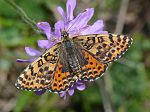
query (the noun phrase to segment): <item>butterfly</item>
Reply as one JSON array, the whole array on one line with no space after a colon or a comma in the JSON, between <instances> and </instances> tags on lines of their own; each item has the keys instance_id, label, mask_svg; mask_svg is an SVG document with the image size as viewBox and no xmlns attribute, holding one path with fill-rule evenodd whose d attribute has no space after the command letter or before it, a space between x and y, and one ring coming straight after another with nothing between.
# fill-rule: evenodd
<instances>
[{"instance_id":1,"label":"butterfly","mask_svg":"<svg viewBox=\"0 0 150 112\"><path fill-rule=\"evenodd\" d=\"M61 34L62 40L49 49L45 51L42 55L26 67L25 69L18 78L15 85L18 88L25 90L41 91L43 89L47 89L53 92L59 92L68 90L75 82L79 80L88 81L93 81L98 78L101 77L106 70L109 64L119 58L125 53L132 43L133 39L129 37L124 35L108 34L95 34L85 35L75 36L71 38L70 38L68 33L66 32L68 31L62 31Z\"/></svg>"}]
</instances>

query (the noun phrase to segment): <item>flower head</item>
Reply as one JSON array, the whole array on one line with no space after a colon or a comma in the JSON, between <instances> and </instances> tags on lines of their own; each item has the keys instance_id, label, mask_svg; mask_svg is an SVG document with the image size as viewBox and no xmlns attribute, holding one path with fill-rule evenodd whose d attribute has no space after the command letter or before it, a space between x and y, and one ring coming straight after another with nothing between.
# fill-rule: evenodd
<instances>
[{"instance_id":1,"label":"flower head","mask_svg":"<svg viewBox=\"0 0 150 112\"><path fill-rule=\"evenodd\" d=\"M102 20L98 20L92 25L88 25L89 20L91 19L94 13L94 8L89 8L84 11L85 12L80 13L75 17L73 14L74 10L76 6L76 0L67 0L66 7L66 12L59 6L57 9L60 14L62 17L62 19L55 23L54 28L56 30L52 31L51 28L51 27L48 22L41 22L37 23L37 27L45 33L47 37L47 40L38 40L38 45L40 48L49 49L61 40L61 31L65 30L66 31L69 33L69 37L72 38L72 36L77 35L97 34L105 34L108 32L103 30L104 26L104 24ZM85 89L85 85L83 81L80 80L76 82L75 81L74 85L67 90L59 93L60 97L64 97L65 100L67 95L67 94L71 96L74 94L74 89L76 88L79 90L83 90ZM18 59L19 62L31 62L38 56L42 54L41 52L28 47L25 48L25 49L28 55L33 56L35 57L33 59L27 60ZM40 95L44 93L45 92L45 88L44 90L35 92L36 94Z\"/></svg>"},{"instance_id":2,"label":"flower head","mask_svg":"<svg viewBox=\"0 0 150 112\"><path fill-rule=\"evenodd\" d=\"M45 48L48 49L54 45L61 40L61 31L65 30L66 31L69 33L70 38L75 35L79 35L94 34L106 34L107 32L108 31L103 31L104 25L104 24L102 20L98 20L92 25L88 25L89 20L91 19L94 13L94 8L89 8L84 11L85 12L79 13L75 18L73 14L76 4L76 0L67 0L66 7L66 12L59 6L57 9L61 16L62 16L62 20L59 20L59 21L55 23L54 28L56 30L52 31L50 26L48 22L41 22L37 23L37 27L41 30L46 34L48 40L40 40L39 39L38 44L41 48Z\"/></svg>"}]
</instances>

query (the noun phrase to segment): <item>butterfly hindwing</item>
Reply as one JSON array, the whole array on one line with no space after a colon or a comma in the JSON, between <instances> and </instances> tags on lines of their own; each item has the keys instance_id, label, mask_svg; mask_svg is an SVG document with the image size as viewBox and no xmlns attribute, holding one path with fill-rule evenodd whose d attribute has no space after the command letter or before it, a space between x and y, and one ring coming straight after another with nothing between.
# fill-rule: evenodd
<instances>
[{"instance_id":1,"label":"butterfly hindwing","mask_svg":"<svg viewBox=\"0 0 150 112\"><path fill-rule=\"evenodd\" d=\"M110 34L93 34L89 35L86 35L74 37L74 40L79 42L84 48L93 54L97 58L102 62L107 63L111 62L121 57L122 53L123 55L125 51L129 48L132 43L132 38L130 38L126 36L122 35Z\"/></svg>"},{"instance_id":2,"label":"butterfly hindwing","mask_svg":"<svg viewBox=\"0 0 150 112\"><path fill-rule=\"evenodd\" d=\"M64 69L60 60L59 60L57 64L55 71L54 69L53 80L51 84L49 89L48 87L48 89L53 92L58 92L65 91L70 88L77 79L76 77L72 75L73 74L68 71L64 71L63 69Z\"/></svg>"},{"instance_id":3,"label":"butterfly hindwing","mask_svg":"<svg viewBox=\"0 0 150 112\"><path fill-rule=\"evenodd\" d=\"M54 71L54 69L56 65L58 58L58 50L59 44L57 44L51 48L44 53L38 58L25 68L25 69L18 78L15 85L16 85L16 87L21 89L24 90L30 90L37 91L48 88L51 83Z\"/></svg>"},{"instance_id":4,"label":"butterfly hindwing","mask_svg":"<svg viewBox=\"0 0 150 112\"><path fill-rule=\"evenodd\" d=\"M87 62L82 68L81 75L82 73L81 80L88 81L93 81L98 78L101 77L106 70L108 66L108 64L102 63L97 60L93 55L92 57L92 53L91 55L88 51L85 50L82 50L85 58L87 61Z\"/></svg>"}]
</instances>

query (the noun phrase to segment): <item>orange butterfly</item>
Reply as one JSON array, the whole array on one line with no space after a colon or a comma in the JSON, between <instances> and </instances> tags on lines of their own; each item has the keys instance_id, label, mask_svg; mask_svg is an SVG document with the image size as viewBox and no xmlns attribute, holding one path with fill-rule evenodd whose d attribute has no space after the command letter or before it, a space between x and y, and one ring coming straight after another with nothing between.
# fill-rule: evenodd
<instances>
[{"instance_id":1,"label":"orange butterfly","mask_svg":"<svg viewBox=\"0 0 150 112\"><path fill-rule=\"evenodd\" d=\"M75 36L69 39L69 35L66 31L62 31L62 40L51 48L44 52L42 55L29 65L28 65L18 78L17 82L15 83L16 87L24 90L35 91L39 91L43 89L47 89L53 92L59 92L68 90L75 82L79 80L88 81L92 81L102 76L102 75L106 70L108 66L109 63L121 57L121 55L125 53L132 43L132 38L123 35L107 34L95 34L87 35Z\"/></svg>"}]
</instances>

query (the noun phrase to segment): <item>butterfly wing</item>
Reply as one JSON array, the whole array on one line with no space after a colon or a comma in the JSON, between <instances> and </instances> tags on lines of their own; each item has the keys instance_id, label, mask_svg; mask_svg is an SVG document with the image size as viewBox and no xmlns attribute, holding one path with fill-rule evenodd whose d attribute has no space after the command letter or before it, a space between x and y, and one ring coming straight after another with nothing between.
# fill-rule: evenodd
<instances>
[{"instance_id":1,"label":"butterfly wing","mask_svg":"<svg viewBox=\"0 0 150 112\"><path fill-rule=\"evenodd\" d=\"M62 62L61 62L59 54L59 45L57 44L51 48L44 53L32 63L28 66L27 67L21 74L18 78L15 85L18 89L27 90L39 91L43 89L47 89L53 92L59 92L67 90L67 89L73 85L73 84L77 79L77 75L73 75L68 71L64 71L63 68Z\"/></svg>"},{"instance_id":2,"label":"butterfly wing","mask_svg":"<svg viewBox=\"0 0 150 112\"><path fill-rule=\"evenodd\" d=\"M15 85L18 88L24 90L28 90L39 91L43 89L47 89L50 85L52 82L55 66L57 66L58 56L58 50L59 44L57 44L51 48L44 53L38 58L25 68L25 69L18 78Z\"/></svg>"},{"instance_id":3,"label":"butterfly wing","mask_svg":"<svg viewBox=\"0 0 150 112\"><path fill-rule=\"evenodd\" d=\"M88 81L93 81L98 78L101 77L106 70L108 66L108 64L102 63L95 58L91 53L85 50L82 50L83 53L85 58L87 61L87 62L82 68L81 72L82 76L81 75L81 80Z\"/></svg>"},{"instance_id":4,"label":"butterfly wing","mask_svg":"<svg viewBox=\"0 0 150 112\"><path fill-rule=\"evenodd\" d=\"M65 71L63 70L64 68L61 62L61 60L59 60L55 70L54 71L53 77L54 76L51 84L49 88L48 89L53 92L57 92L56 93L58 92L65 91L69 89L69 87L71 87L77 79L76 75L72 75L72 73L68 71Z\"/></svg>"},{"instance_id":5,"label":"butterfly wing","mask_svg":"<svg viewBox=\"0 0 150 112\"><path fill-rule=\"evenodd\" d=\"M59 92L67 90L68 88L72 86L75 81L79 79L86 80L94 80L101 76L106 71L107 67L107 63L113 61L118 58L128 49L132 42L132 39L126 36L120 35L109 34L105 34L105 35L100 34L98 35L88 35L75 37L74 36L73 41L80 43L83 47L82 52L84 56L84 57L87 61L87 63L81 67L81 71L80 74L75 74L68 71L64 72L63 68L62 63L59 57L58 48L60 47L58 43L50 49L48 50L44 53L26 68L18 78L17 82L16 83L17 88L20 88L24 90L32 90L36 91L44 89L48 89L54 92Z\"/></svg>"},{"instance_id":6,"label":"butterfly wing","mask_svg":"<svg viewBox=\"0 0 150 112\"><path fill-rule=\"evenodd\" d=\"M79 79L80 79L81 75L80 73L81 69L81 67L84 63L86 61L82 58L84 58L81 50L81 47L76 45L75 43L71 43L71 41L67 41L67 45L66 42L62 43L62 46L60 47L60 51L59 53L60 55L58 63L56 67L56 69L54 75L54 80L53 80L51 85L49 89L54 92L58 92L65 91L71 87L74 83L75 82ZM65 44L68 47L64 48Z\"/></svg>"},{"instance_id":7,"label":"butterfly wing","mask_svg":"<svg viewBox=\"0 0 150 112\"><path fill-rule=\"evenodd\" d=\"M126 36L122 35L110 34L93 34L91 35L85 35L81 36L73 37L74 41L78 41L84 48L93 54L94 54L94 57L98 58L101 62L108 63L113 61L121 57L121 55L125 53L132 43L132 38L130 38Z\"/></svg>"},{"instance_id":8,"label":"butterfly wing","mask_svg":"<svg viewBox=\"0 0 150 112\"><path fill-rule=\"evenodd\" d=\"M61 62L61 60L59 60L55 71L53 80L49 89L50 90L53 92L58 92L65 91L73 85L75 81L80 80L89 81L93 81L98 78L101 77L106 70L108 66L108 64L102 63L95 58L92 54L87 51L83 49L81 51L84 57L84 58L86 61L85 65L81 66L81 68L79 74L78 73L74 73L67 71L63 72L63 66ZM81 47L78 48L81 49Z\"/></svg>"}]
</instances>

